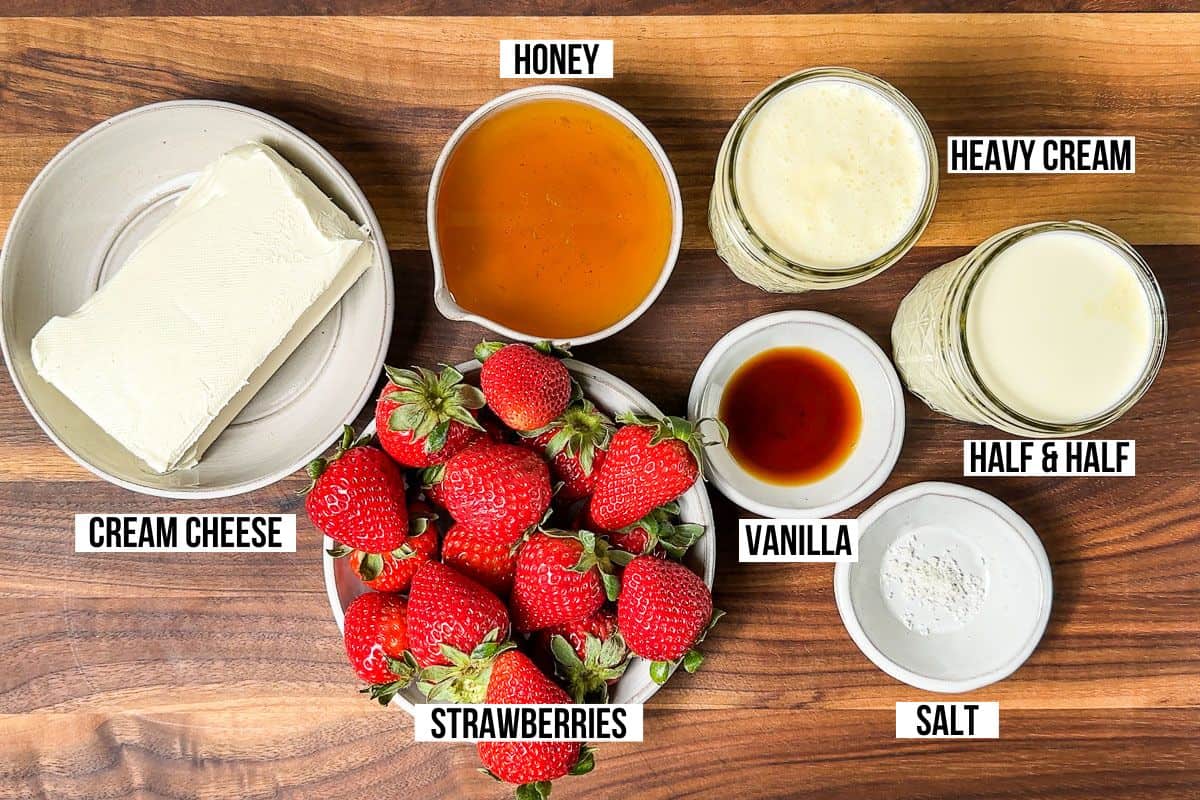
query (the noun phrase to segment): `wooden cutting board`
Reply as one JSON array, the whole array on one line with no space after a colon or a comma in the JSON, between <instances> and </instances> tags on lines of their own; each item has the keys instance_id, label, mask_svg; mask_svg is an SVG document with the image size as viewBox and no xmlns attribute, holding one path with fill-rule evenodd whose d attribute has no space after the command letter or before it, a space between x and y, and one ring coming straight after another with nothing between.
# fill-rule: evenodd
<instances>
[{"instance_id":1,"label":"wooden cutting board","mask_svg":"<svg viewBox=\"0 0 1200 800\"><path fill-rule=\"evenodd\" d=\"M1200 784L1200 479L1197 391L1200 369L1200 16L1147 14L687 16L684 5L647 2L637 8L686 15L570 18L428 17L421 3L403 6L414 17L0 17L0 227L44 163L71 138L114 113L157 100L198 97L235 101L273 113L315 137L355 175L379 214L396 269L397 313L389 364L463 360L482 331L443 321L433 308L423 210L428 177L441 144L471 108L520 82L497 79L499 38L614 38L616 79L588 83L637 113L660 139L679 173L686 210L683 253L667 290L646 317L614 338L576 354L633 382L668 412L681 413L692 375L709 346L735 325L769 311L806 307L846 317L885 346L897 303L921 275L1004 227L1037 219L1082 218L1110 227L1139 246L1164 286L1172 328L1165 367L1146 399L1103 435L1138 440L1137 478L967 479L1014 506L1038 530L1053 563L1057 604L1042 646L1014 677L964 697L1002 702L1002 739L989 742L895 742L892 704L929 697L880 673L853 646L836 616L829 565L738 565L734 537L738 510L714 493L720 543L715 601L729 613L709 642L702 672L676 678L647 705L645 744L601 746L594 774L559 782L554 797L1195 798ZM303 517L300 476L250 495L215 503L161 502L100 483L58 451L29 417L5 374L0 399L0 797L501 798L508 792L478 774L471 746L413 745L408 715L374 706L358 694L323 592L319 536ZM713 253L704 215L717 149L734 115L768 82L797 68L841 63L879 74L903 90L926 115L943 154L947 135L1085 133L1137 136L1137 176L942 176L940 203L920 246L893 269L866 284L821 295L772 296L737 282ZM300 513L299 553L292 555L75 555L70 528L75 511ZM961 441L984 431L934 415L910 397L908 437L887 491L924 479L961 480ZM234 2L54 3L14 0L2 13L230 12ZM373 2L258 2L248 12L377 12ZM789 3L744 3L748 11L787 10ZM545 6L525 1L509 8L538 14ZM1098 2L1082 8L1127 8L1124 2ZM736 6L705 1L705 13Z\"/></svg>"}]
</instances>

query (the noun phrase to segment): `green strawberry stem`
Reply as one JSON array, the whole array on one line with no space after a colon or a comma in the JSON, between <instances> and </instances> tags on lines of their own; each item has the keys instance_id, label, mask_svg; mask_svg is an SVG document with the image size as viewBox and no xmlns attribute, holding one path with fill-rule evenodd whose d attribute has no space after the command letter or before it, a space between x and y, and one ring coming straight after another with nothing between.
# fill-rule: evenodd
<instances>
[{"instance_id":1,"label":"green strawberry stem","mask_svg":"<svg viewBox=\"0 0 1200 800\"><path fill-rule=\"evenodd\" d=\"M297 493L302 496L307 495L315 486L317 481L327 468L329 464L338 459L348 451L354 448L367 445L373 438L371 434L364 434L356 440L353 428L349 425L343 425L342 435L336 445L334 452L327 457L318 457L314 459L306 466L305 471L310 481L308 485Z\"/></svg>"},{"instance_id":2,"label":"green strawberry stem","mask_svg":"<svg viewBox=\"0 0 1200 800\"><path fill-rule=\"evenodd\" d=\"M515 794L516 800L547 800L550 796L552 785L550 781L541 781L539 782L523 784L517 787Z\"/></svg>"},{"instance_id":3,"label":"green strawberry stem","mask_svg":"<svg viewBox=\"0 0 1200 800\"><path fill-rule=\"evenodd\" d=\"M621 529L622 532L629 532L641 528L647 532L647 544L642 554L651 553L659 543L667 553L677 560L682 559L686 552L705 533L705 526L693 523L675 523L671 521L680 514L679 504L673 501L654 510L640 520Z\"/></svg>"},{"instance_id":4,"label":"green strawberry stem","mask_svg":"<svg viewBox=\"0 0 1200 800\"><path fill-rule=\"evenodd\" d=\"M436 373L426 368L400 369L385 366L386 377L398 388L385 396L398 404L388 417L387 424L392 431L410 431L413 439L423 439L425 453L437 453L444 445L448 436L451 423L455 422L480 431L485 430L471 412L482 408L486 402L482 393L477 387L464 383L464 375L452 366L443 365L441 371Z\"/></svg>"},{"instance_id":5,"label":"green strawberry stem","mask_svg":"<svg viewBox=\"0 0 1200 800\"><path fill-rule=\"evenodd\" d=\"M571 532L556 530L544 530L543 534L556 538L575 538L581 543L582 550L576 564L571 567L572 571L583 574L594 568L599 571L608 601L615 601L620 594L620 578L616 575L614 564L619 564L623 558L616 549L610 550L606 541L591 531L583 530L576 532Z\"/></svg>"},{"instance_id":6,"label":"green strawberry stem","mask_svg":"<svg viewBox=\"0 0 1200 800\"><path fill-rule=\"evenodd\" d=\"M650 671L651 678L659 685L664 684L676 666L682 665L686 672L693 674L699 669L704 659L702 654L695 647L702 643L725 612L719 609L714 609L709 621L704 629L699 635L691 648L678 661L667 661L663 660L651 662Z\"/></svg>"},{"instance_id":7,"label":"green strawberry stem","mask_svg":"<svg viewBox=\"0 0 1200 800\"><path fill-rule=\"evenodd\" d=\"M618 415L618 422L652 428L654 433L649 444L653 446L669 439L675 439L684 443L693 457L701 477L705 477L706 458L703 449L717 442L705 438L699 428L705 423L710 422L716 425L719 439L723 444L728 445L728 428L717 418L703 418L693 422L680 417L668 416L660 418L628 412Z\"/></svg>"},{"instance_id":8,"label":"green strawberry stem","mask_svg":"<svg viewBox=\"0 0 1200 800\"><path fill-rule=\"evenodd\" d=\"M551 651L557 663L556 672L566 680L568 692L576 703L594 702L599 703L608 703L608 681L618 679L624 674L632 656L619 632L614 632L609 638L603 641L591 634L585 634L584 659L580 657L564 636L556 635L551 638Z\"/></svg>"},{"instance_id":9,"label":"green strawberry stem","mask_svg":"<svg viewBox=\"0 0 1200 800\"><path fill-rule=\"evenodd\" d=\"M418 677L418 687L427 698L434 701L465 703L483 703L494 660L499 654L516 647L512 641L499 641L500 629L492 629L468 655L449 645L443 644L439 647L443 655L453 663L449 665L433 665L420 670Z\"/></svg>"},{"instance_id":10,"label":"green strawberry stem","mask_svg":"<svg viewBox=\"0 0 1200 800\"><path fill-rule=\"evenodd\" d=\"M601 412L588 400L582 399L572 403L562 415L545 427L521 434L527 438L537 437L549 431L556 431L545 447L547 457L552 459L564 451L570 456L578 459L579 465L585 475L591 475L596 453L607 448L614 429L613 421Z\"/></svg>"},{"instance_id":11,"label":"green strawberry stem","mask_svg":"<svg viewBox=\"0 0 1200 800\"><path fill-rule=\"evenodd\" d=\"M390 682L374 684L359 691L367 694L382 705L388 705L400 691L410 685L418 669L415 657L406 650L401 659L390 658L386 660L390 671L397 676L396 680Z\"/></svg>"}]
</instances>

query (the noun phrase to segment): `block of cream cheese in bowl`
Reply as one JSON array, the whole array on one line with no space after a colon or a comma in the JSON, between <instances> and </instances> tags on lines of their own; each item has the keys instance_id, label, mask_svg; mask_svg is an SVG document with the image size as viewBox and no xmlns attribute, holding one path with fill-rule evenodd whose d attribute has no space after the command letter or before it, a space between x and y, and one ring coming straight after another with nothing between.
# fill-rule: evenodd
<instances>
[{"instance_id":1,"label":"block of cream cheese in bowl","mask_svg":"<svg viewBox=\"0 0 1200 800\"><path fill-rule=\"evenodd\" d=\"M131 255L118 274L70 316L51 318L32 341L32 358L38 371L113 437L159 473L195 465L211 442L370 264L373 256L367 234L301 173L264 144L252 143L233 149L208 167L157 229Z\"/></svg>"},{"instance_id":2,"label":"block of cream cheese in bowl","mask_svg":"<svg viewBox=\"0 0 1200 800\"><path fill-rule=\"evenodd\" d=\"M389 256L370 204L347 171L311 138L265 113L227 103L192 99L153 104L105 120L64 147L32 182L12 219L0 257L0 341L15 388L47 435L78 463L106 480L133 491L191 499L249 492L291 474L323 450L373 393L390 332L393 302Z\"/></svg>"}]
</instances>

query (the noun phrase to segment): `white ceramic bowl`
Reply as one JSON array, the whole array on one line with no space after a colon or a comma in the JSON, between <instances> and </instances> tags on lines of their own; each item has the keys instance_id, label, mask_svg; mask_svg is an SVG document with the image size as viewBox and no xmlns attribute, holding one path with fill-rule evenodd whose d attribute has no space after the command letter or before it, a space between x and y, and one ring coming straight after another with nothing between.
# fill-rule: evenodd
<instances>
[{"instance_id":1,"label":"white ceramic bowl","mask_svg":"<svg viewBox=\"0 0 1200 800\"><path fill-rule=\"evenodd\" d=\"M539 85L514 90L496 97L479 107L460 124L443 147L432 173L427 205L427 223L434 273L434 303L443 316L454 321L468 321L489 329L508 339L533 342L546 338L518 331L465 309L458 304L447 286L436 227L437 200L443 172L451 154L464 134L488 115L503 107L537 99L560 99L576 101L596 108L617 119L642 141L656 161L666 182L671 205L672 227L670 247L657 281L642 302L628 315L613 325L588 335L554 341L562 344L583 345L606 338L623 329L640 317L656 300L670 277L680 249L683 222L682 199L675 171L658 141L639 119L622 106L600 94L571 86L557 85Z\"/></svg>"},{"instance_id":2,"label":"white ceramic bowl","mask_svg":"<svg viewBox=\"0 0 1200 800\"><path fill-rule=\"evenodd\" d=\"M1007 505L987 494L958 484L931 482L914 484L887 495L863 513L860 519L859 560L855 563L838 563L834 573L835 597L841 618L857 647L884 672L916 688L945 693L963 692L989 685L1010 675L1033 653L1046 628L1052 604L1052 576L1046 552L1033 529ZM911 541L920 542L920 557L954 558L965 576L975 576L987 590L975 613L961 620L911 598L880 579L888 548ZM915 630L901 620L912 614Z\"/></svg>"},{"instance_id":3,"label":"white ceramic bowl","mask_svg":"<svg viewBox=\"0 0 1200 800\"><path fill-rule=\"evenodd\" d=\"M370 397L382 364L392 327L393 299L390 263L382 232L369 203L350 175L331 155L303 133L262 112L223 102L191 100L147 105L106 120L71 142L46 165L27 191L11 221L0 258L0 341L14 384L36 421L69 456L103 479L132 490L165 497L192 498L222 497L258 489L295 471L325 449ZM252 140L265 142L299 168L355 220L371 228L377 263L364 274L207 451L198 467L163 475L154 474L35 372L30 353L31 339L50 317L72 313L119 269L137 244L159 224L205 166L233 147Z\"/></svg>"},{"instance_id":4,"label":"white ceramic bowl","mask_svg":"<svg viewBox=\"0 0 1200 800\"><path fill-rule=\"evenodd\" d=\"M846 370L862 402L862 427L858 442L843 464L827 477L806 485L780 485L766 482L741 467L723 445L708 447L711 482L737 505L767 518L819 518L832 516L863 500L882 485L891 472L899 456L905 428L904 402L899 377L887 356L864 332L837 317L813 311L784 311L758 317L730 331L714 345L701 364L692 383L688 405L689 418L717 417L725 388L736 371L750 359L767 350L785 347L807 347L829 356Z\"/></svg>"},{"instance_id":5,"label":"white ceramic bowl","mask_svg":"<svg viewBox=\"0 0 1200 800\"><path fill-rule=\"evenodd\" d=\"M603 370L568 358L565 363L588 397L602 410L614 416L625 411L662 416L658 408L638 390L619 378ZM679 499L681 520L705 525L705 533L687 552L684 563L703 578L710 590L715 576L716 550L714 521L710 502L703 484L699 481ZM332 559L327 552L335 543L325 536L323 560L324 576L328 600L339 630L343 630L345 610L354 599L368 590L357 577L347 559ZM649 662L635 657L609 696L613 703L645 703L660 687L649 676ZM396 696L394 701L411 713L414 703L427 702L414 685ZM458 369L468 376L480 368L478 360L458 365ZM375 430L373 421L364 431L372 434Z\"/></svg>"}]
</instances>

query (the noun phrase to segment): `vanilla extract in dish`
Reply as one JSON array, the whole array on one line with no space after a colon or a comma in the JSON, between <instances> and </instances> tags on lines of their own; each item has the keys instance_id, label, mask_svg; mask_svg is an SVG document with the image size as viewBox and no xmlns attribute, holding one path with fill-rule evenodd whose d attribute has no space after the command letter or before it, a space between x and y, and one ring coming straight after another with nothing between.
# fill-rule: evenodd
<instances>
[{"instance_id":1,"label":"vanilla extract in dish","mask_svg":"<svg viewBox=\"0 0 1200 800\"><path fill-rule=\"evenodd\" d=\"M729 430L729 452L740 467L761 480L778 485L812 484L832 474L844 463L857 444L862 429L862 408L858 393L846 370L835 360L818 351L800 346L770 349L751 358L734 372L722 395L718 416Z\"/></svg>"}]
</instances>

